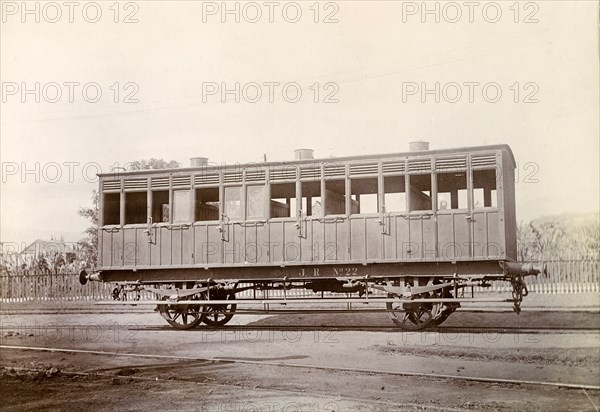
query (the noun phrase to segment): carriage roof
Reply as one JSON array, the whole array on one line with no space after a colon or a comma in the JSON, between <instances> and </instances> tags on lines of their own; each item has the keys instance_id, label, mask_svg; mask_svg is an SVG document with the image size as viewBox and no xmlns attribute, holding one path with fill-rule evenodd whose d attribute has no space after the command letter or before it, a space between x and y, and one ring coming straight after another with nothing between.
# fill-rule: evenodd
<instances>
[{"instance_id":1,"label":"carriage roof","mask_svg":"<svg viewBox=\"0 0 600 412\"><path fill-rule=\"evenodd\" d=\"M239 169L255 167L259 166L264 167L273 168L289 166L291 164L307 164L339 162L361 162L367 160L376 160L392 158L404 158L431 157L441 155L445 156L447 155L478 152L502 151L508 156L512 168L516 166L514 156L510 147L506 144L499 144L495 145L479 146L419 151L396 152L392 153L337 157L306 159L300 160L296 159L281 161L257 162L228 164L224 163L220 165L212 163L206 166L196 167L189 167L169 169L159 169L132 171L124 171L98 174L99 177L106 177L157 174L173 171L174 172L191 172L195 171Z\"/></svg>"}]
</instances>

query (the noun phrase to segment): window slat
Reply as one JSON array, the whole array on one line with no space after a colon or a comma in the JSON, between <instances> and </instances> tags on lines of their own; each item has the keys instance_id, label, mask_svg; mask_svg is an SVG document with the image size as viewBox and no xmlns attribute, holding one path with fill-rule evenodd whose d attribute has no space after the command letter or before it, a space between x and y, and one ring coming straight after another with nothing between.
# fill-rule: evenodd
<instances>
[{"instance_id":1,"label":"window slat","mask_svg":"<svg viewBox=\"0 0 600 412\"><path fill-rule=\"evenodd\" d=\"M495 154L484 154L482 155L473 155L471 158L471 163L472 167L494 167L496 164L496 158Z\"/></svg>"},{"instance_id":2,"label":"window slat","mask_svg":"<svg viewBox=\"0 0 600 412\"><path fill-rule=\"evenodd\" d=\"M218 184L219 182L219 175L220 174L217 173L213 174L206 174L196 175L195 178L195 185L206 184Z\"/></svg>"},{"instance_id":3,"label":"window slat","mask_svg":"<svg viewBox=\"0 0 600 412\"><path fill-rule=\"evenodd\" d=\"M405 171L405 165L404 161L399 161L395 162L388 162L383 164L383 172L384 174L397 173L404 173Z\"/></svg>"},{"instance_id":4,"label":"window slat","mask_svg":"<svg viewBox=\"0 0 600 412\"><path fill-rule=\"evenodd\" d=\"M151 187L154 188L168 188L170 183L169 182L169 177L153 177L151 180Z\"/></svg>"},{"instance_id":5,"label":"window slat","mask_svg":"<svg viewBox=\"0 0 600 412\"><path fill-rule=\"evenodd\" d=\"M103 189L104 191L109 190L118 190L121 188L121 184L120 181L104 181L103 184Z\"/></svg>"},{"instance_id":6,"label":"window slat","mask_svg":"<svg viewBox=\"0 0 600 412\"><path fill-rule=\"evenodd\" d=\"M377 174L378 172L378 164L376 163L372 163L368 164L360 164L350 165L350 175L352 176L370 174Z\"/></svg>"},{"instance_id":7,"label":"window slat","mask_svg":"<svg viewBox=\"0 0 600 412\"><path fill-rule=\"evenodd\" d=\"M431 169L431 159L412 159L414 160L409 160L408 170L409 172L418 171L430 171Z\"/></svg>"}]
</instances>

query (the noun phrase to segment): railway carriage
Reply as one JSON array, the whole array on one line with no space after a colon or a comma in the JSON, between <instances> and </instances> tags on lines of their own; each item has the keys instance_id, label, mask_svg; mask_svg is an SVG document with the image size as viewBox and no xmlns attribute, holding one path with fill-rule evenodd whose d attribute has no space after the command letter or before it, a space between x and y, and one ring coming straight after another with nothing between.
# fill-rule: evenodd
<instances>
[{"instance_id":1,"label":"railway carriage","mask_svg":"<svg viewBox=\"0 0 600 412\"><path fill-rule=\"evenodd\" d=\"M205 158L194 158L190 168L100 174L99 271L79 275L83 284L90 280L117 283L112 296L119 301L138 302L141 290L153 293L160 314L175 328L188 329L202 322L214 326L224 325L238 308L252 304L272 313L296 303L309 310L312 303L342 306L341 312L371 308L386 311L399 328L413 330L438 325L464 302L499 300L512 303L516 311L527 292L523 277L540 273L544 268L516 263L515 160L507 144L431 151L425 142L413 142L409 152L321 159L314 159L311 150L297 149L294 161L222 165L209 165ZM493 281L507 281L512 287L512 295L505 299L479 298L472 293L474 287L486 287ZM293 293L303 288L306 294Z\"/></svg>"}]
</instances>

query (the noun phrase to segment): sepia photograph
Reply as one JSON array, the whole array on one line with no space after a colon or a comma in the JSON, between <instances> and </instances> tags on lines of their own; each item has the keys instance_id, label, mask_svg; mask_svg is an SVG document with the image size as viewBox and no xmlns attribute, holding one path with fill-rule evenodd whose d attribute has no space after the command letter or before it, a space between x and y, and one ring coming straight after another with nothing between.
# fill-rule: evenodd
<instances>
[{"instance_id":1,"label":"sepia photograph","mask_svg":"<svg viewBox=\"0 0 600 412\"><path fill-rule=\"evenodd\" d=\"M393 412L465 411L600 412L600 2L596 0L417 0L239 0L100 0L92 1L0 0L0 411Z\"/></svg>"}]
</instances>

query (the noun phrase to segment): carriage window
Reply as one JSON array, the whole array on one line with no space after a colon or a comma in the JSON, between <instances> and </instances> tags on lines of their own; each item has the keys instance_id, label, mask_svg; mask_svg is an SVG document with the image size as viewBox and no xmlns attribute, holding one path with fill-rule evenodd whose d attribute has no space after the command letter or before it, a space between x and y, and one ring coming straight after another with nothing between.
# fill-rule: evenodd
<instances>
[{"instance_id":1,"label":"carriage window","mask_svg":"<svg viewBox=\"0 0 600 412\"><path fill-rule=\"evenodd\" d=\"M226 187L224 190L224 212L227 218L234 220L242 220L241 197L241 187Z\"/></svg>"},{"instance_id":2,"label":"carriage window","mask_svg":"<svg viewBox=\"0 0 600 412\"><path fill-rule=\"evenodd\" d=\"M364 179L353 179L351 182L351 214L355 214L357 213L362 214L377 213L379 212L378 201L378 178L366 178Z\"/></svg>"},{"instance_id":3,"label":"carriage window","mask_svg":"<svg viewBox=\"0 0 600 412\"><path fill-rule=\"evenodd\" d=\"M125 224L131 224L146 223L147 213L147 192L131 192L129 193L125 193Z\"/></svg>"},{"instance_id":4,"label":"carriage window","mask_svg":"<svg viewBox=\"0 0 600 412\"><path fill-rule=\"evenodd\" d=\"M473 170L473 208L497 207L497 199L496 172L494 168L490 170Z\"/></svg>"},{"instance_id":5,"label":"carriage window","mask_svg":"<svg viewBox=\"0 0 600 412\"><path fill-rule=\"evenodd\" d=\"M405 180L404 176L389 176L384 178L384 196L385 212L406 212L406 195Z\"/></svg>"},{"instance_id":6,"label":"carriage window","mask_svg":"<svg viewBox=\"0 0 600 412\"><path fill-rule=\"evenodd\" d=\"M103 225L116 225L120 224L120 193L104 193L103 216Z\"/></svg>"},{"instance_id":7,"label":"carriage window","mask_svg":"<svg viewBox=\"0 0 600 412\"><path fill-rule=\"evenodd\" d=\"M321 181L311 181L309 182L302 182L302 201L301 208L303 216L322 216Z\"/></svg>"},{"instance_id":8,"label":"carriage window","mask_svg":"<svg viewBox=\"0 0 600 412\"><path fill-rule=\"evenodd\" d=\"M190 190L175 190L173 193L173 222L188 222L191 220L190 199Z\"/></svg>"},{"instance_id":9,"label":"carriage window","mask_svg":"<svg viewBox=\"0 0 600 412\"><path fill-rule=\"evenodd\" d=\"M246 191L247 217L248 220L257 219L261 219L265 217L265 186L248 186Z\"/></svg>"},{"instance_id":10,"label":"carriage window","mask_svg":"<svg viewBox=\"0 0 600 412\"><path fill-rule=\"evenodd\" d=\"M422 175L410 175L410 211L428 210L432 210L431 187L431 174L424 174Z\"/></svg>"},{"instance_id":11,"label":"carriage window","mask_svg":"<svg viewBox=\"0 0 600 412\"><path fill-rule=\"evenodd\" d=\"M345 198L346 200L345 191L345 180L326 180L325 205L325 215L345 214Z\"/></svg>"},{"instance_id":12,"label":"carriage window","mask_svg":"<svg viewBox=\"0 0 600 412\"><path fill-rule=\"evenodd\" d=\"M204 188L196 190L195 221L210 221L219 220L219 190L218 186L213 188Z\"/></svg>"},{"instance_id":13,"label":"carriage window","mask_svg":"<svg viewBox=\"0 0 600 412\"><path fill-rule=\"evenodd\" d=\"M437 210L456 209L468 209L467 198L467 177L466 172L449 172L445 173L437 173L437 188L438 192L437 197Z\"/></svg>"},{"instance_id":14,"label":"carriage window","mask_svg":"<svg viewBox=\"0 0 600 412\"><path fill-rule=\"evenodd\" d=\"M295 183L287 183L283 184L271 184L270 215L271 218L284 217L296 217L296 187Z\"/></svg>"},{"instance_id":15,"label":"carriage window","mask_svg":"<svg viewBox=\"0 0 600 412\"><path fill-rule=\"evenodd\" d=\"M155 223L169 223L169 190L161 190L159 191L152 191L152 221Z\"/></svg>"}]
</instances>

